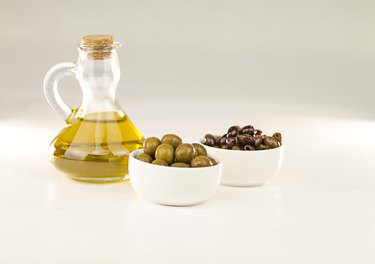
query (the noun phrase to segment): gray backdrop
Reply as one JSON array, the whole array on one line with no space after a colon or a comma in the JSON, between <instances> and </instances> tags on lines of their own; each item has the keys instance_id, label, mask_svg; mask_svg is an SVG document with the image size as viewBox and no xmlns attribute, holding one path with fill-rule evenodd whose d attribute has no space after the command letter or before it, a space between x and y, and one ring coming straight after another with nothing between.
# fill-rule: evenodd
<instances>
[{"instance_id":1,"label":"gray backdrop","mask_svg":"<svg viewBox=\"0 0 375 264\"><path fill-rule=\"evenodd\" d=\"M367 117L374 117L375 35L375 0L350 0L285 1L275 0L265 1L225 0L221 1L205 0L173 1L169 0L149 1L144 0L132 1L77 1L37 0L31 1L1 0L0 17L1 40L0 78L1 118L32 114L34 109L46 111L45 115L55 117L45 101L42 91L42 81L46 72L53 64L64 61L75 61L78 54L75 48L83 34L110 33L124 45L119 51L123 74L119 86L120 101L125 105L129 102L142 102L164 98L175 100L228 101L269 102L304 104L317 107L330 107L349 110ZM63 96L73 105L79 104L80 91L75 80L64 80L61 85Z\"/></svg>"}]
</instances>

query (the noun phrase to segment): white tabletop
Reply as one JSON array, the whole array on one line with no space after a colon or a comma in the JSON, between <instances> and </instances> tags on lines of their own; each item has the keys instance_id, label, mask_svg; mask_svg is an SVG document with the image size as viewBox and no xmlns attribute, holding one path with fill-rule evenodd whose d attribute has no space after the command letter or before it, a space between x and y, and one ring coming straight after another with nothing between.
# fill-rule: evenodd
<instances>
[{"instance_id":1,"label":"white tabletop","mask_svg":"<svg viewBox=\"0 0 375 264\"><path fill-rule=\"evenodd\" d=\"M252 124L268 134L278 131L283 133L285 150L283 166L278 177L264 186L248 188L221 187L212 199L198 206L186 207L169 207L149 203L135 193L128 182L109 184L88 184L72 181L55 170L48 160L48 146L53 137L62 129L63 123L57 115L44 106L33 106L23 117L5 118L0 121L1 148L0 153L0 263L49 263L68 264L101 263L111 264L124 263L182 264L201 263L282 263L289 264L342 263L375 263L375 122L355 113L311 107L219 102L215 103L191 102L183 101L170 103L156 102L128 102L126 111L145 136L158 135L169 132L177 133L187 141L199 140L206 132L223 133L231 125L237 124L241 125Z\"/></svg>"}]
</instances>

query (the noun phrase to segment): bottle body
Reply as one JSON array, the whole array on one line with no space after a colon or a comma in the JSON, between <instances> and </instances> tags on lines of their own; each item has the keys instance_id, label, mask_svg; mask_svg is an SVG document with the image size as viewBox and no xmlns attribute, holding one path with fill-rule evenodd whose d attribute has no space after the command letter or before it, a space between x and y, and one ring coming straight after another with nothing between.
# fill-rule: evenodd
<instances>
[{"instance_id":1,"label":"bottle body","mask_svg":"<svg viewBox=\"0 0 375 264\"><path fill-rule=\"evenodd\" d=\"M47 99L56 111L63 114L66 119L66 127L55 137L50 146L50 160L56 168L73 179L88 182L106 182L126 179L128 174L128 158L131 151L141 148L143 143L143 136L118 104L116 96L116 90L120 75L120 68L115 45L95 46L79 45L79 61L70 68L68 63L63 64L63 71L60 75L58 65L52 68L47 74L45 80L45 91ZM62 76L73 76L78 80L83 92L82 105L76 109L69 109L62 101L57 92L57 83Z\"/></svg>"},{"instance_id":2,"label":"bottle body","mask_svg":"<svg viewBox=\"0 0 375 264\"><path fill-rule=\"evenodd\" d=\"M67 125L57 136L52 142L50 146L50 159L55 167L73 179L81 181L92 182L104 182L122 180L127 178L128 172L128 158L131 151L141 148L143 143L143 138L141 134L126 115L121 116L118 112L102 112L100 113L91 113L84 117L74 117L69 120Z\"/></svg>"}]
</instances>

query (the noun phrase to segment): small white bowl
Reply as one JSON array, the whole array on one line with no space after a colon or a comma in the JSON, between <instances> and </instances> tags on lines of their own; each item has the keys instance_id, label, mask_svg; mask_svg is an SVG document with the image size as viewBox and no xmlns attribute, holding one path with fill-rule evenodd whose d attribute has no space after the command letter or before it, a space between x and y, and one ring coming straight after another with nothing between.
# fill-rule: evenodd
<instances>
[{"instance_id":1,"label":"small white bowl","mask_svg":"<svg viewBox=\"0 0 375 264\"><path fill-rule=\"evenodd\" d=\"M256 150L252 151L234 150L223 149L211 147L204 145L209 155L213 155L219 158L223 165L223 169L221 181L221 185L236 186L257 186L262 185L277 175L281 167L283 156L284 147L282 146L273 149L265 150Z\"/></svg>"},{"instance_id":2,"label":"small white bowl","mask_svg":"<svg viewBox=\"0 0 375 264\"><path fill-rule=\"evenodd\" d=\"M177 206L187 206L199 204L211 198L216 192L220 184L220 180L222 171L222 165L220 161L213 156L218 163L214 166L194 168L180 168L155 165L141 161L135 158L144 151L142 150L136 150L129 154L129 172L130 182L135 191L147 200L159 204Z\"/></svg>"}]
</instances>

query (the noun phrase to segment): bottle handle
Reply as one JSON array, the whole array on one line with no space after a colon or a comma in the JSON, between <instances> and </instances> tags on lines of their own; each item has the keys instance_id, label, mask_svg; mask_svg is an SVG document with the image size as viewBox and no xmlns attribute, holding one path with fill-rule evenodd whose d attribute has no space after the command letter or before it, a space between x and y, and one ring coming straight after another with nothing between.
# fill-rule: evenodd
<instances>
[{"instance_id":1,"label":"bottle handle","mask_svg":"<svg viewBox=\"0 0 375 264\"><path fill-rule=\"evenodd\" d=\"M75 70L76 64L68 62L62 62L64 63L59 63L50 68L46 74L44 80L44 93L47 100L51 107L59 114L64 117L64 120L66 120L72 112L72 109L68 106L65 103L62 99L58 91L58 84L60 80L64 77L68 77L68 76L76 78Z\"/></svg>"}]
</instances>

